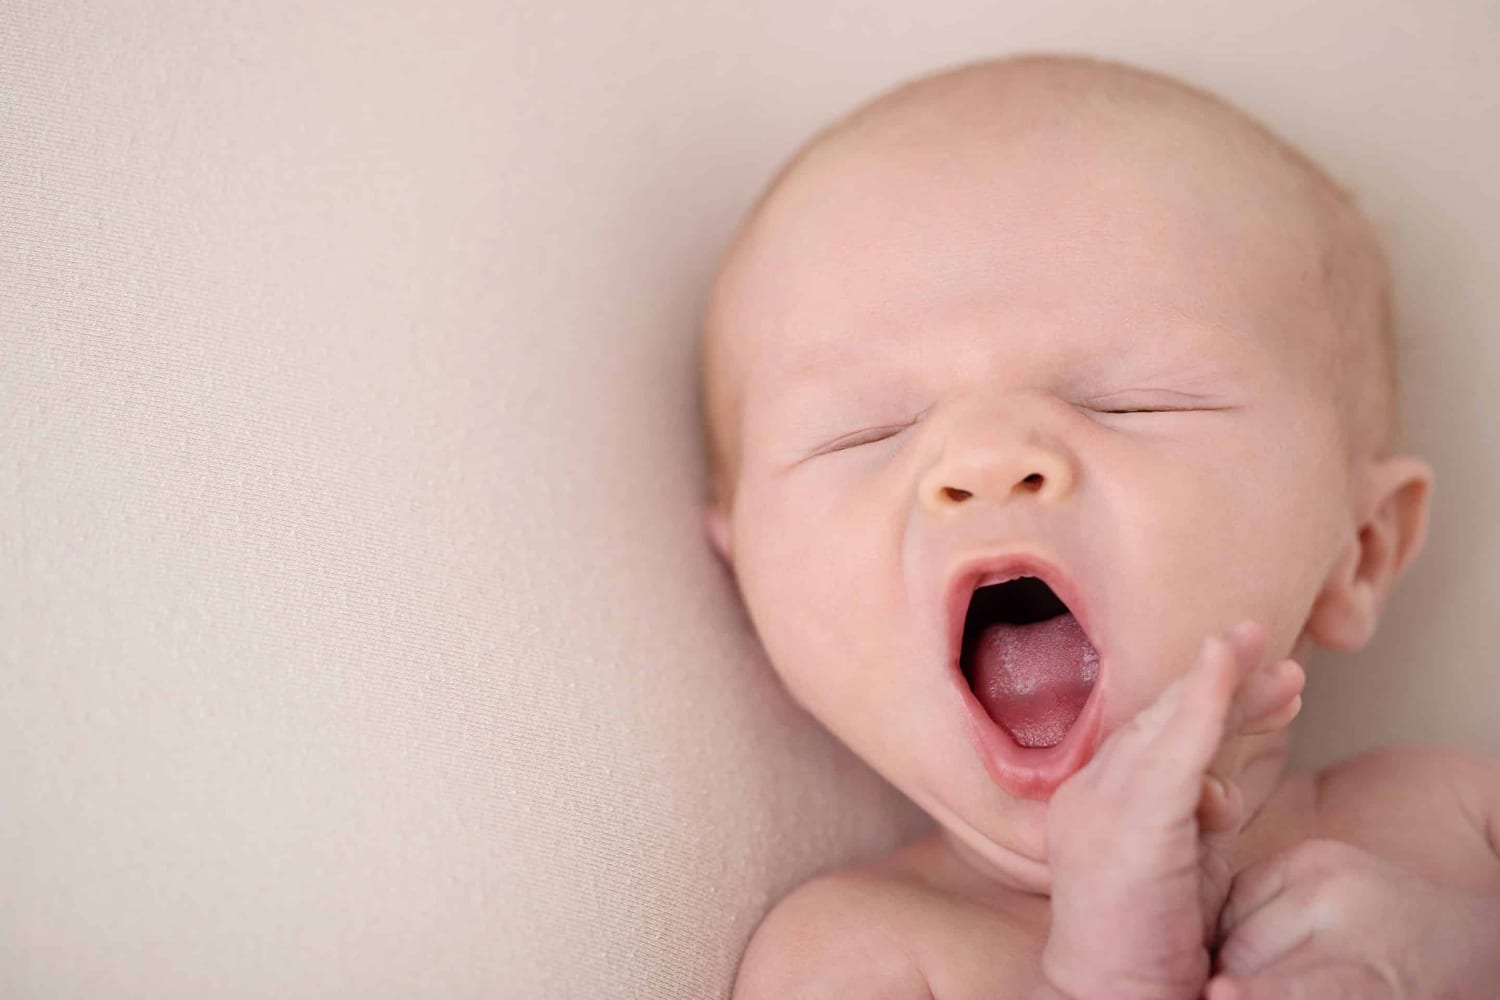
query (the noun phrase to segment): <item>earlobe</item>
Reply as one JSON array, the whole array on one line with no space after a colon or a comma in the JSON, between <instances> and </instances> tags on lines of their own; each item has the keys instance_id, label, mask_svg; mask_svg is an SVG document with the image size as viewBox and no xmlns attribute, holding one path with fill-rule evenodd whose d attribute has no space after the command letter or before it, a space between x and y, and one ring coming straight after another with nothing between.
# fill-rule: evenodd
<instances>
[{"instance_id":1,"label":"earlobe","mask_svg":"<svg viewBox=\"0 0 1500 1000\"><path fill-rule=\"evenodd\" d=\"M728 519L721 505L716 502L705 509L705 530L714 548L727 565L732 567L733 563L731 542Z\"/></svg>"},{"instance_id":2,"label":"earlobe","mask_svg":"<svg viewBox=\"0 0 1500 1000\"><path fill-rule=\"evenodd\" d=\"M1363 554L1369 537L1366 531L1361 530L1357 539L1350 542L1329 574L1311 610L1305 633L1321 647L1338 652L1354 652L1366 645L1373 634L1375 613L1371 599L1373 595L1367 581L1359 575L1357 568L1366 562Z\"/></svg>"},{"instance_id":3,"label":"earlobe","mask_svg":"<svg viewBox=\"0 0 1500 1000\"><path fill-rule=\"evenodd\" d=\"M1306 632L1323 648L1352 653L1366 645L1374 633L1380 613L1396 581L1423 548L1426 535L1433 478L1432 469L1423 461L1407 456L1396 456L1375 464L1366 482L1366 494L1361 508L1369 512L1329 574L1309 616Z\"/></svg>"}]
</instances>

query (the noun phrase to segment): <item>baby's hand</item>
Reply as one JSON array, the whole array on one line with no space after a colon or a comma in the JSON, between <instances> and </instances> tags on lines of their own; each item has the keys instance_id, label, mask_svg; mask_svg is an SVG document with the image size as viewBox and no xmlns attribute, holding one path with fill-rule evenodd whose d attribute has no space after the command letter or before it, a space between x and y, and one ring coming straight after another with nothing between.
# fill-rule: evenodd
<instances>
[{"instance_id":1,"label":"baby's hand","mask_svg":"<svg viewBox=\"0 0 1500 1000\"><path fill-rule=\"evenodd\" d=\"M1089 763L1055 790L1047 814L1047 851L1052 873L1052 924L1041 967L1050 984L1070 997L1192 998L1199 997L1210 970L1208 945L1231 882L1230 855L1243 820L1243 804L1234 782L1239 772L1240 737L1284 727L1298 713L1304 676L1296 661L1284 660L1260 670L1265 640L1262 626L1246 620L1224 637L1214 634L1204 641L1197 663L1130 722L1109 736Z\"/></svg>"},{"instance_id":2,"label":"baby's hand","mask_svg":"<svg viewBox=\"0 0 1500 1000\"><path fill-rule=\"evenodd\" d=\"M1215 978L1208 984L1208 1000L1257 1000L1295 996L1354 996L1374 998L1491 997L1500 978L1500 899L1475 896L1440 886L1354 846L1335 840L1311 839L1245 869L1236 878L1219 922L1222 944L1217 953Z\"/></svg>"}]
</instances>

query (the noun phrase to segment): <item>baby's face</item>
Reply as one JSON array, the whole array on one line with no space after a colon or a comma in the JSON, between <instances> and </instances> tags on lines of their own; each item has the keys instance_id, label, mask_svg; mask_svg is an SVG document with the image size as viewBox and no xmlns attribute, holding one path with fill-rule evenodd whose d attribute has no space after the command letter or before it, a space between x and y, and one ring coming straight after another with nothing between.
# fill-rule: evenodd
<instances>
[{"instance_id":1,"label":"baby's face","mask_svg":"<svg viewBox=\"0 0 1500 1000\"><path fill-rule=\"evenodd\" d=\"M729 336L726 377L738 387L740 468L732 510L714 514L755 629L787 689L833 733L945 826L1022 876L1043 878L1045 798L1111 733L1189 667L1203 636L1250 616L1268 628L1267 658L1292 654L1327 573L1352 534L1349 465L1331 379L1336 321L1319 291L1320 239L1310 222L1272 206L1255 175L1222 158L1214 144L1152 131L1128 146L1055 133L1004 146L983 140L850 150L808 163L777 195L722 283L719 309ZM1021 569L1054 580L1099 657L1086 707L1057 745L1023 748L979 706L959 666L958 634L975 577L1010 556L1040 560Z\"/></svg>"}]
</instances>

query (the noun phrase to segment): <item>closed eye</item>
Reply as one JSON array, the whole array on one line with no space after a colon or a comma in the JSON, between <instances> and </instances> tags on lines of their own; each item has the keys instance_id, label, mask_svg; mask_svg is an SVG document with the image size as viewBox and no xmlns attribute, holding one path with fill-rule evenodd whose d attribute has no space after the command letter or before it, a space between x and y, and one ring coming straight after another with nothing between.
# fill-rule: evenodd
<instances>
[{"instance_id":1,"label":"closed eye","mask_svg":"<svg viewBox=\"0 0 1500 1000\"><path fill-rule=\"evenodd\" d=\"M1140 406L1140 408L1132 409L1095 409L1096 414L1183 414L1199 409L1224 409L1219 406Z\"/></svg>"},{"instance_id":2,"label":"closed eye","mask_svg":"<svg viewBox=\"0 0 1500 1000\"><path fill-rule=\"evenodd\" d=\"M823 454L847 450L863 445L877 442L893 436L905 426L865 431L838 439L814 453Z\"/></svg>"},{"instance_id":3,"label":"closed eye","mask_svg":"<svg viewBox=\"0 0 1500 1000\"><path fill-rule=\"evenodd\" d=\"M856 432L837 439L817 449L798 462L821 455L849 450L888 439L916 423L926 410L910 423ZM1206 411L1234 409L1234 406L1198 406L1194 407L1170 407L1109 409L1089 408L1100 414L1123 414Z\"/></svg>"},{"instance_id":4,"label":"closed eye","mask_svg":"<svg viewBox=\"0 0 1500 1000\"><path fill-rule=\"evenodd\" d=\"M834 440L816 449L798 462L829 453L848 450L887 439L918 423L931 409L929 405L907 422L899 425L891 425L857 431Z\"/></svg>"}]
</instances>

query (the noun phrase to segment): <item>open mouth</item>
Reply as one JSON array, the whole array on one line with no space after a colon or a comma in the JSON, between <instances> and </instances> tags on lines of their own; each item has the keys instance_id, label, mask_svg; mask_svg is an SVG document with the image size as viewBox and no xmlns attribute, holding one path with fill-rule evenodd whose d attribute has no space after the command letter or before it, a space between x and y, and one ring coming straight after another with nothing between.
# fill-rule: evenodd
<instances>
[{"instance_id":1,"label":"open mouth","mask_svg":"<svg viewBox=\"0 0 1500 1000\"><path fill-rule=\"evenodd\" d=\"M1045 802L1061 783L1089 762L1101 740L1112 653L1098 642L1096 612L1087 595L1055 561L1038 553L1015 550L978 552L950 569L942 601L949 671L973 745L989 777L1011 796Z\"/></svg>"},{"instance_id":2,"label":"open mouth","mask_svg":"<svg viewBox=\"0 0 1500 1000\"><path fill-rule=\"evenodd\" d=\"M1072 611L1044 580L1031 575L976 588L971 594L962 632L959 665L970 689L991 720L1023 748L1049 748L1062 743L1084 712L1099 672L1099 654Z\"/></svg>"}]
</instances>

